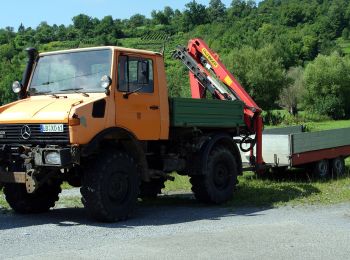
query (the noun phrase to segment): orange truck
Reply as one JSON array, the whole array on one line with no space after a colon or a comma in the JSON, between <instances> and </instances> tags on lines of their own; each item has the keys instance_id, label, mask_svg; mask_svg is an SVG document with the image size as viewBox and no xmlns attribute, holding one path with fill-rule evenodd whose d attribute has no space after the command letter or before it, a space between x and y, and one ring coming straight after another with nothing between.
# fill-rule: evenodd
<instances>
[{"instance_id":1,"label":"orange truck","mask_svg":"<svg viewBox=\"0 0 350 260\"><path fill-rule=\"evenodd\" d=\"M37 213L49 210L58 199L62 182L66 181L73 186L81 187L82 201L89 214L97 220L110 222L126 219L136 206L138 198L153 197L160 193L165 181L172 179L172 172L189 176L195 197L200 201L210 203L222 203L232 198L238 175L242 173L242 162L236 137L244 135L247 143L253 145L253 140L247 137L254 133L253 120L259 119L260 109L249 106L239 98L240 94L230 90L229 85L236 83L231 73L222 79L204 73L204 66L208 69L221 65L217 56L207 47L202 48L201 62L190 55L190 49L180 48L175 55L189 66L193 98L169 98L163 55L155 52L117 47L95 47L43 53L39 53L33 48L27 49L29 60L21 82L14 82L12 88L20 96L18 100L0 107L0 182L7 201L14 211L21 213ZM213 99L205 99L194 96L200 94L202 98L207 92ZM252 119L248 120L245 111L249 109ZM194 44L203 42L198 38Z\"/></svg>"}]
</instances>

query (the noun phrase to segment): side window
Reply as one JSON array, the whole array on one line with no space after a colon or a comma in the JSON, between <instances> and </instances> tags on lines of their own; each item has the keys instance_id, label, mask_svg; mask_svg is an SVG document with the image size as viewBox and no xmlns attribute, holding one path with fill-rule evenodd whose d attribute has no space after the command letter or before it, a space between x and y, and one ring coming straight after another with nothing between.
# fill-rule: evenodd
<instances>
[{"instance_id":1,"label":"side window","mask_svg":"<svg viewBox=\"0 0 350 260\"><path fill-rule=\"evenodd\" d=\"M143 93L153 93L154 89L153 68L153 60L149 59L134 57L124 55L120 55L118 65L118 85L117 87L119 91L124 92L130 92L135 91Z\"/></svg>"}]
</instances>

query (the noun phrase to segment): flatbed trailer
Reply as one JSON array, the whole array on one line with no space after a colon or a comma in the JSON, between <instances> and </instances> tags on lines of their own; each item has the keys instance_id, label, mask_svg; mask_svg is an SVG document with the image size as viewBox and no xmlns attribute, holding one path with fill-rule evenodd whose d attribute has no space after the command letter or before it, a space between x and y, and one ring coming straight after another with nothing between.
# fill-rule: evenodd
<instances>
[{"instance_id":1,"label":"flatbed trailer","mask_svg":"<svg viewBox=\"0 0 350 260\"><path fill-rule=\"evenodd\" d=\"M321 177L325 177L331 174L336 175L343 175L345 171L344 163L344 159L350 156L350 128L345 128L321 131L313 132L305 132L302 126L289 127L264 130L262 141L263 147L262 152L265 164L270 168L276 169L291 168L299 168L312 169L313 173ZM243 164L249 163L249 155L241 151Z\"/></svg>"}]
</instances>

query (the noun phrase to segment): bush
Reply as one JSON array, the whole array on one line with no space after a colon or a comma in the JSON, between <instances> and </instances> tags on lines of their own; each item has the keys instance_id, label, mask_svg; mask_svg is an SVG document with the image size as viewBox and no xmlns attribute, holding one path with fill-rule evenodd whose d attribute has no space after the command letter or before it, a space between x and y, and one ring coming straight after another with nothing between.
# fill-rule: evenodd
<instances>
[{"instance_id":1,"label":"bush","mask_svg":"<svg viewBox=\"0 0 350 260\"><path fill-rule=\"evenodd\" d=\"M350 116L350 104L346 101L350 99L350 58L346 57L341 57L338 53L334 53L330 56L319 55L313 62L308 64L305 70L304 77L306 92L305 98L303 101L305 108L312 112L315 112L322 115L327 115L335 119L345 118Z\"/></svg>"}]
</instances>

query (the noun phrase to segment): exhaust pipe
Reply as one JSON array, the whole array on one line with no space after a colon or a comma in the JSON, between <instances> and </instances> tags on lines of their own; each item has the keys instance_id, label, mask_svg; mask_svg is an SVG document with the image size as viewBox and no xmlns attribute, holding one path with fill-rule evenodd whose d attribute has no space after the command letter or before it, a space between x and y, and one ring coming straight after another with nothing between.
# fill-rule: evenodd
<instances>
[{"instance_id":1,"label":"exhaust pipe","mask_svg":"<svg viewBox=\"0 0 350 260\"><path fill-rule=\"evenodd\" d=\"M29 81L32 71L34 64L38 56L38 51L34 48L31 47L26 49L27 54L29 59L25 70L22 77L22 83L21 81L22 87L22 88L19 94L19 98L22 99L27 97L27 89Z\"/></svg>"}]
</instances>

